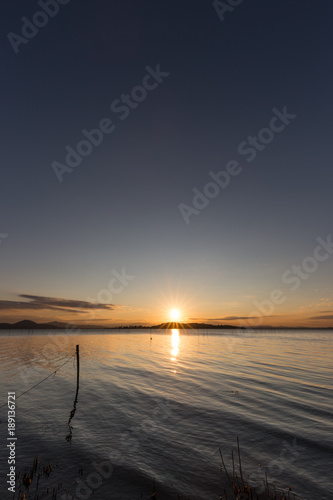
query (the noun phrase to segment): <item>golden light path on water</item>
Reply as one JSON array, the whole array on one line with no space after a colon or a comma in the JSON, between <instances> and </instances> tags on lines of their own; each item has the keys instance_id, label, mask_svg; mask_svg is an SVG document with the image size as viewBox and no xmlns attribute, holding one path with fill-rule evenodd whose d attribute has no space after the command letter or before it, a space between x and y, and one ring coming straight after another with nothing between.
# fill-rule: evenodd
<instances>
[{"instance_id":1,"label":"golden light path on water","mask_svg":"<svg viewBox=\"0 0 333 500\"><path fill-rule=\"evenodd\" d=\"M171 353L172 357L171 356L171 361L176 361L177 356L179 352L179 344L180 340L179 335L179 330L177 329L172 329L171 340L172 349ZM174 372L175 373L176 373L175 369Z\"/></svg>"}]
</instances>

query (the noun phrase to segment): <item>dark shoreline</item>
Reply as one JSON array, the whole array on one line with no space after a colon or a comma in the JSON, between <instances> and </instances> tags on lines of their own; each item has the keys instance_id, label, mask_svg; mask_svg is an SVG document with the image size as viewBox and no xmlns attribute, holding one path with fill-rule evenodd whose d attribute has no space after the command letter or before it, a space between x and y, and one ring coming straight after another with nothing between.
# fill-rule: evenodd
<instances>
[{"instance_id":1,"label":"dark shoreline","mask_svg":"<svg viewBox=\"0 0 333 500\"><path fill-rule=\"evenodd\" d=\"M269 326L259 326L255 327L238 326L226 324L221 324L217 325L202 323L183 323L171 322L169 323L163 323L156 325L147 326L139 325L132 325L108 327L104 327L100 325L82 325L76 324L75 327L85 330L160 330L170 330L174 329L185 330L226 330L224 329L233 330L290 330L332 330L333 327L289 327L281 326L277 327ZM37 329L46 330L63 330L67 328L69 324L65 323L52 322L48 323L35 323L34 321L24 320L13 324L7 323L0 323L0 330L33 330Z\"/></svg>"}]
</instances>

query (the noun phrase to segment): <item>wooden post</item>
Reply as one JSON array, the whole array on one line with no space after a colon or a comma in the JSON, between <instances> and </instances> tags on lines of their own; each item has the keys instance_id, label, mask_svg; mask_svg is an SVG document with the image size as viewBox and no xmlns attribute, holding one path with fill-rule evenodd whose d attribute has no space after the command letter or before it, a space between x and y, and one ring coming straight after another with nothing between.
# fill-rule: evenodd
<instances>
[{"instance_id":1,"label":"wooden post","mask_svg":"<svg viewBox=\"0 0 333 500\"><path fill-rule=\"evenodd\" d=\"M76 351L77 367L77 391L78 393L79 383L79 372L80 368L79 351L79 345L76 345Z\"/></svg>"},{"instance_id":2,"label":"wooden post","mask_svg":"<svg viewBox=\"0 0 333 500\"><path fill-rule=\"evenodd\" d=\"M79 345L76 345L76 349L77 369L77 384L75 398L73 408L71 412L70 411L70 416L68 422L69 432L66 438L67 441L71 441L72 437L72 433L73 427L71 424L72 418L73 420L76 411L76 407L78 399L79 385L79 371L80 367L79 362Z\"/></svg>"}]
</instances>

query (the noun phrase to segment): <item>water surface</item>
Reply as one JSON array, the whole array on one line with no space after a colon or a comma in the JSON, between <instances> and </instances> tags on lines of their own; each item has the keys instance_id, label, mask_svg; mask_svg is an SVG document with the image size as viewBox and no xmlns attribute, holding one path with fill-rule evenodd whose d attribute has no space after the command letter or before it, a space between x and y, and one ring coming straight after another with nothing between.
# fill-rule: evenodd
<instances>
[{"instance_id":1,"label":"water surface","mask_svg":"<svg viewBox=\"0 0 333 500\"><path fill-rule=\"evenodd\" d=\"M236 451L237 435L240 440L244 472L251 484L260 486L267 472L269 482L279 487L292 487L292 491L304 500L333 498L332 376L333 332L309 330L243 331L236 330L193 332L175 330L164 332L131 330L125 333L91 331L77 336L48 332L4 332L1 336L1 404L6 403L7 391L15 391L19 395L49 375L74 354L76 344L80 344L80 384L75 413L73 407L76 391L76 369L74 357L43 383L17 400L17 470L31 465L34 456L38 454L42 462L54 464L54 469L49 478L49 484L57 485L60 480L75 498L85 498L125 500L147 498L154 492L153 479L159 492L158 499L177 499L177 494L196 500L219 499L226 477L220 469L219 446L227 463L231 467L230 450ZM6 454L3 445L0 459L1 485L7 471ZM4 444L6 437L6 408L2 408L0 429ZM103 461L104 469L96 470ZM68 420L71 413L73 417L68 427Z\"/></svg>"}]
</instances>

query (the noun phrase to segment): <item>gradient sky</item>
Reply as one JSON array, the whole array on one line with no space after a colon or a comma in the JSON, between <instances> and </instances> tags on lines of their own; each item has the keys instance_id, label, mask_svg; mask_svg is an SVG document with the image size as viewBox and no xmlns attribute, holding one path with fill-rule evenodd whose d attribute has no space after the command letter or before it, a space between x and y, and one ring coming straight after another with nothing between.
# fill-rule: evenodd
<instances>
[{"instance_id":1,"label":"gradient sky","mask_svg":"<svg viewBox=\"0 0 333 500\"><path fill-rule=\"evenodd\" d=\"M40 322L52 320L109 325L158 323L167 320L172 307L181 309L181 320L244 324L262 314L260 325L333 326L333 254L320 262L306 261L314 270L298 281L291 281L292 265L302 265L305 258L313 257L320 236L325 242L332 232L332 116L333 112L332 27L333 4L326 1L290 0L244 2L225 14L222 23L212 1L74 0L59 6L59 12L29 40L18 45L16 54L7 33L22 35L23 16L30 20L41 8L36 1L19 0L5 4L1 18L3 72L0 85L2 94L0 260L1 267L0 320L12 322L26 318ZM74 148L83 138L82 129L95 129L104 117L112 120L115 130L59 182L51 164L56 161L64 164L67 144ZM193 207L194 187L201 192L211 179L208 173L223 171L231 160L238 161L242 171L186 224L178 206L182 203ZM269 125L274 108L282 112L284 107L296 117L261 150L253 161L238 152L239 145ZM169 74L123 119L109 105L142 83L148 68L157 68ZM276 289L280 288L284 303L259 306ZM123 270L133 278L121 284L115 276Z\"/></svg>"}]
</instances>

